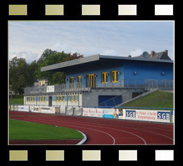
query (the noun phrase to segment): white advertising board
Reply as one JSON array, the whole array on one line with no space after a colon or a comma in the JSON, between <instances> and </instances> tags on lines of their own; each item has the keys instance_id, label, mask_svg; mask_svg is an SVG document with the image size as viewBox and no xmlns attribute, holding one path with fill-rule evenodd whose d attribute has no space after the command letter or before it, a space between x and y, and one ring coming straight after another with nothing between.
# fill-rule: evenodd
<instances>
[{"instance_id":1,"label":"white advertising board","mask_svg":"<svg viewBox=\"0 0 183 166\"><path fill-rule=\"evenodd\" d=\"M30 106L30 110L31 112L42 113L55 114L55 107L41 106Z\"/></svg>"},{"instance_id":2,"label":"white advertising board","mask_svg":"<svg viewBox=\"0 0 183 166\"><path fill-rule=\"evenodd\" d=\"M14 105L9 106L11 107L11 111L14 111Z\"/></svg>"},{"instance_id":3,"label":"white advertising board","mask_svg":"<svg viewBox=\"0 0 183 166\"><path fill-rule=\"evenodd\" d=\"M116 118L117 120L118 116L118 109L112 109L108 108L110 109L102 108L83 108L83 116L95 117L106 118Z\"/></svg>"},{"instance_id":4,"label":"white advertising board","mask_svg":"<svg viewBox=\"0 0 183 166\"><path fill-rule=\"evenodd\" d=\"M75 107L74 110L74 115L77 116L82 116L82 112L83 108Z\"/></svg>"},{"instance_id":5,"label":"white advertising board","mask_svg":"<svg viewBox=\"0 0 183 166\"><path fill-rule=\"evenodd\" d=\"M97 108L96 111L96 117L98 117L102 118L103 114L103 109L99 108Z\"/></svg>"},{"instance_id":6,"label":"white advertising board","mask_svg":"<svg viewBox=\"0 0 183 166\"><path fill-rule=\"evenodd\" d=\"M55 114L55 107L41 106L40 107L41 113L44 113Z\"/></svg>"},{"instance_id":7,"label":"white advertising board","mask_svg":"<svg viewBox=\"0 0 183 166\"><path fill-rule=\"evenodd\" d=\"M109 109L105 108L104 110L103 108L103 116L101 117L106 118L111 118L118 119L119 113L118 109Z\"/></svg>"},{"instance_id":8,"label":"white advertising board","mask_svg":"<svg viewBox=\"0 0 183 166\"><path fill-rule=\"evenodd\" d=\"M124 119L138 120L147 121L164 122L170 122L171 120L171 111L159 110L142 110L128 109L124 109L124 115L123 113Z\"/></svg>"},{"instance_id":9,"label":"white advertising board","mask_svg":"<svg viewBox=\"0 0 183 166\"><path fill-rule=\"evenodd\" d=\"M41 113L40 106L30 106L30 112L32 112Z\"/></svg>"},{"instance_id":10,"label":"white advertising board","mask_svg":"<svg viewBox=\"0 0 183 166\"><path fill-rule=\"evenodd\" d=\"M18 111L27 112L29 112L29 106L25 105L19 105L17 106L18 110Z\"/></svg>"},{"instance_id":11,"label":"white advertising board","mask_svg":"<svg viewBox=\"0 0 183 166\"><path fill-rule=\"evenodd\" d=\"M83 116L89 116L89 108L83 108Z\"/></svg>"}]
</instances>

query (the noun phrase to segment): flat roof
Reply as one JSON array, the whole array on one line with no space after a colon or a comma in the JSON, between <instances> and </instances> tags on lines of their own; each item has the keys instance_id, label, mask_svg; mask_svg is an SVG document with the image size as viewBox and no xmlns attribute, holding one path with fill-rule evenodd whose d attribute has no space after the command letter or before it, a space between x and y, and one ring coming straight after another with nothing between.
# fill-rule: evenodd
<instances>
[{"instance_id":1,"label":"flat roof","mask_svg":"<svg viewBox=\"0 0 183 166\"><path fill-rule=\"evenodd\" d=\"M107 61L117 61L121 60L130 61L142 61L151 62L168 63L173 63L173 61L171 60L153 59L138 58L134 57L130 57L114 56L109 56L97 54L98 55L94 55L82 58L77 59L64 62L51 65L43 67L41 67L41 71L57 71L57 70L61 71L65 71L71 67L76 66L83 66L87 64L91 64L92 63L96 65L97 64Z\"/></svg>"}]
</instances>

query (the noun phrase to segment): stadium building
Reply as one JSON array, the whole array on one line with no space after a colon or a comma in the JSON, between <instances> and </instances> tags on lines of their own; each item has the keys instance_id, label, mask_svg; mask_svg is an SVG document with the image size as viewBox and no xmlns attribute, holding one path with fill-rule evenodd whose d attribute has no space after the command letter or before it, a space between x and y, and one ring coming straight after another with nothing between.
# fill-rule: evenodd
<instances>
[{"instance_id":1,"label":"stadium building","mask_svg":"<svg viewBox=\"0 0 183 166\"><path fill-rule=\"evenodd\" d=\"M28 87L24 89L24 105L35 105L56 106L60 107L61 112L64 112L66 107L103 106L116 106L133 98L141 94L150 90L159 89L173 90L173 61L169 58L167 49L165 51L157 53L153 51L149 54L145 52L141 55L133 58L130 54L128 57L115 56L95 55L73 60L68 61L48 66L42 67L41 70L43 72L51 71L52 72L65 72L66 76L66 80L65 84L32 87Z\"/></svg>"}]
</instances>

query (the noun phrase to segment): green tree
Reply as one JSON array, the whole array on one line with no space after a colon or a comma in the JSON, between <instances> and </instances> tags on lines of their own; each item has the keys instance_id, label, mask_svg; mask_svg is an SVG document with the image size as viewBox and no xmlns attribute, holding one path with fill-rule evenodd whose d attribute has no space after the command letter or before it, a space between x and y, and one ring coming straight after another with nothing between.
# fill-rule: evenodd
<instances>
[{"instance_id":1,"label":"green tree","mask_svg":"<svg viewBox=\"0 0 183 166\"><path fill-rule=\"evenodd\" d=\"M35 59L31 64L28 64L27 69L27 74L26 72L27 76L27 86L33 86L33 85L35 81L35 77L36 79L35 74L36 69L37 71L38 65L36 61Z\"/></svg>"},{"instance_id":2,"label":"green tree","mask_svg":"<svg viewBox=\"0 0 183 166\"><path fill-rule=\"evenodd\" d=\"M9 83L12 91L13 90L17 95L17 93L22 94L24 89L27 85L27 69L28 67L26 62L25 59L21 58L19 59L16 57L14 57L9 63Z\"/></svg>"},{"instance_id":3,"label":"green tree","mask_svg":"<svg viewBox=\"0 0 183 166\"><path fill-rule=\"evenodd\" d=\"M65 83L65 79L66 77L65 73L61 72L51 72L49 71L45 72L41 72L41 67L50 65L54 64L59 63L70 60L81 58L84 56L82 54L76 53L72 54L68 53L53 51L49 49L46 49L43 53L39 59L37 63L38 66L36 71L35 72L36 78L41 79L48 79L48 83L53 85L54 84L60 84Z\"/></svg>"}]
</instances>

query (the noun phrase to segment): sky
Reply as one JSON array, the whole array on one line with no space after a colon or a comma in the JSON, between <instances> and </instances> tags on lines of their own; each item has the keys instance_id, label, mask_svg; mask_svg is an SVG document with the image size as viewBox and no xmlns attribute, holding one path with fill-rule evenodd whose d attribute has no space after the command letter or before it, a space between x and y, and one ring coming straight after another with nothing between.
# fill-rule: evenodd
<instances>
[{"instance_id":1,"label":"sky","mask_svg":"<svg viewBox=\"0 0 183 166\"><path fill-rule=\"evenodd\" d=\"M25 58L27 63L30 63L35 60L38 60L42 54L46 49L51 49L59 52L63 51L67 53L74 53L76 52L81 54L85 57L97 54L115 56L125 56L131 55L132 57L140 55L146 50L149 54L151 51L160 52L168 50L168 54L171 59L174 60L174 21L9 21L8 25L9 37L9 60L16 56L18 58Z\"/></svg>"}]
</instances>

